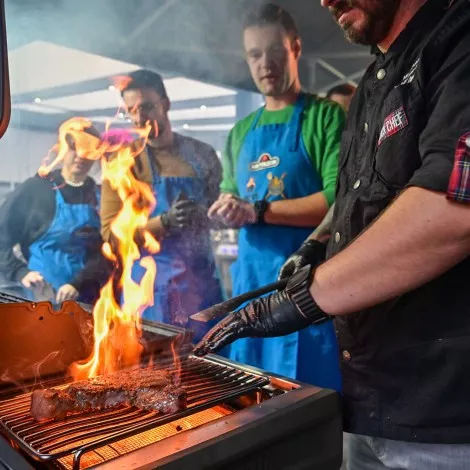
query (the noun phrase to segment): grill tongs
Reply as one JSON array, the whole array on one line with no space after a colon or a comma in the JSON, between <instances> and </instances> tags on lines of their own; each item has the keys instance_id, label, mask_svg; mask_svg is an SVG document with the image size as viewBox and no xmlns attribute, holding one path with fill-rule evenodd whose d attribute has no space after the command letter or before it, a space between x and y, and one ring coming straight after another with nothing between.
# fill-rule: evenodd
<instances>
[{"instance_id":1,"label":"grill tongs","mask_svg":"<svg viewBox=\"0 0 470 470\"><path fill-rule=\"evenodd\" d=\"M287 279L282 279L259 288L229 299L190 316L191 320L199 322L206 323L228 314L235 310L246 302L253 300L261 296L277 290L283 290L287 285Z\"/></svg>"}]
</instances>

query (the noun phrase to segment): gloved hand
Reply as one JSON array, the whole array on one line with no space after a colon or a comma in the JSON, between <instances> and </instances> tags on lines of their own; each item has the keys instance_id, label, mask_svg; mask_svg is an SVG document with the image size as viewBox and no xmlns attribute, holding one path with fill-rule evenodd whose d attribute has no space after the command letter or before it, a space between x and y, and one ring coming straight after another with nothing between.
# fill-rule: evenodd
<instances>
[{"instance_id":1,"label":"gloved hand","mask_svg":"<svg viewBox=\"0 0 470 470\"><path fill-rule=\"evenodd\" d=\"M205 208L201 206L192 200L181 200L175 202L167 212L161 214L161 221L164 228L170 231L178 230L190 227L195 228L207 225L208 221Z\"/></svg>"},{"instance_id":2,"label":"gloved hand","mask_svg":"<svg viewBox=\"0 0 470 470\"><path fill-rule=\"evenodd\" d=\"M287 278L291 276L300 269L305 266L308 265L315 267L325 260L326 254L326 245L315 240L309 239L304 242L299 249L288 258L281 268L278 278L279 280Z\"/></svg>"},{"instance_id":3,"label":"gloved hand","mask_svg":"<svg viewBox=\"0 0 470 470\"><path fill-rule=\"evenodd\" d=\"M311 321L305 318L291 300L286 291L280 291L254 301L238 311L230 314L207 333L200 343L195 347L194 354L201 356L215 352L238 339L246 337L271 337L287 335L311 325Z\"/></svg>"}]
</instances>

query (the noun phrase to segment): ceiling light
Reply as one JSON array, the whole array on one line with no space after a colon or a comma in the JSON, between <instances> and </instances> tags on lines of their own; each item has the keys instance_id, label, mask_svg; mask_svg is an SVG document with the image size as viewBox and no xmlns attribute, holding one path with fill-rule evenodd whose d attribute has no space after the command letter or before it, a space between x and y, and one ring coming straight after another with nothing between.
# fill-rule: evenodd
<instances>
[{"instance_id":1,"label":"ceiling light","mask_svg":"<svg viewBox=\"0 0 470 470\"><path fill-rule=\"evenodd\" d=\"M116 88L114 85L113 85L111 85L107 88L112 91L117 89Z\"/></svg>"},{"instance_id":2,"label":"ceiling light","mask_svg":"<svg viewBox=\"0 0 470 470\"><path fill-rule=\"evenodd\" d=\"M204 111L207 110L207 106L206 105L202 105L201 104L200 109Z\"/></svg>"},{"instance_id":3,"label":"ceiling light","mask_svg":"<svg viewBox=\"0 0 470 470\"><path fill-rule=\"evenodd\" d=\"M183 123L183 127L182 125L183 129L189 129L189 125L185 123L184 125Z\"/></svg>"},{"instance_id":4,"label":"ceiling light","mask_svg":"<svg viewBox=\"0 0 470 470\"><path fill-rule=\"evenodd\" d=\"M34 97L34 102L37 103L41 103L42 99L41 101L41 98L37 97L35 99Z\"/></svg>"},{"instance_id":5,"label":"ceiling light","mask_svg":"<svg viewBox=\"0 0 470 470\"><path fill-rule=\"evenodd\" d=\"M124 113L120 112L118 115L119 118L122 119L125 117Z\"/></svg>"}]
</instances>

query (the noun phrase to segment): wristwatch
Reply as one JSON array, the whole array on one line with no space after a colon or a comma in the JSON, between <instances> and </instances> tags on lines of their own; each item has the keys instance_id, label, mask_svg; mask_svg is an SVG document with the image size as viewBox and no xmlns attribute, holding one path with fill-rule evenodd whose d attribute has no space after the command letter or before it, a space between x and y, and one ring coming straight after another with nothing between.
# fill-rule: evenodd
<instances>
[{"instance_id":1,"label":"wristwatch","mask_svg":"<svg viewBox=\"0 0 470 470\"><path fill-rule=\"evenodd\" d=\"M264 216L265 213L269 207L270 203L268 201L264 200L259 200L254 203L254 209L256 217L256 223L260 223L261 224L265 223Z\"/></svg>"},{"instance_id":2,"label":"wristwatch","mask_svg":"<svg viewBox=\"0 0 470 470\"><path fill-rule=\"evenodd\" d=\"M289 279L285 290L288 295L299 311L302 316L303 316L314 324L319 324L331 319L331 317L322 310L317 304L310 293L309 290L313 276L315 271L311 265L306 265L291 276Z\"/></svg>"}]
</instances>

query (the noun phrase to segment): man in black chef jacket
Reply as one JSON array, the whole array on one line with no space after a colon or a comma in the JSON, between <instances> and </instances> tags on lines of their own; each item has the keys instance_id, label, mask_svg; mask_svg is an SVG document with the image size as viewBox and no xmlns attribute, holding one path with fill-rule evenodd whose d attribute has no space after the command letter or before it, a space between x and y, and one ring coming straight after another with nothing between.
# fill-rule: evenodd
<instances>
[{"instance_id":1,"label":"man in black chef jacket","mask_svg":"<svg viewBox=\"0 0 470 470\"><path fill-rule=\"evenodd\" d=\"M336 203L326 261L315 270L307 266L314 253L303 250L303 267L291 277L286 290L256 301L226 319L208 334L195 351L199 354L211 352L241 337L284 335L334 316L342 360L344 412L344 429L351 433L349 463L350 470L408 469L413 470L462 470L470 468L470 257L470 99L468 95L470 80L470 2L466 0L323 0L350 41L371 45L375 60L368 69L352 101L342 142Z\"/></svg>"},{"instance_id":2,"label":"man in black chef jacket","mask_svg":"<svg viewBox=\"0 0 470 470\"><path fill-rule=\"evenodd\" d=\"M64 122L59 131L59 140L65 140L67 146L62 167L42 177L37 174L24 182L10 195L0 209L0 271L6 280L20 283L26 289L25 296L34 299L40 294L39 300L47 299L59 303L66 300L79 300L86 303L92 303L97 299L100 288L106 279L108 266L101 254L100 222L98 211L98 197L96 183L88 175L93 163L84 153L93 146L94 141L98 147L100 141L98 132L92 125L72 134L66 133L70 122ZM14 254L13 247L19 244L26 263Z\"/></svg>"}]
</instances>

